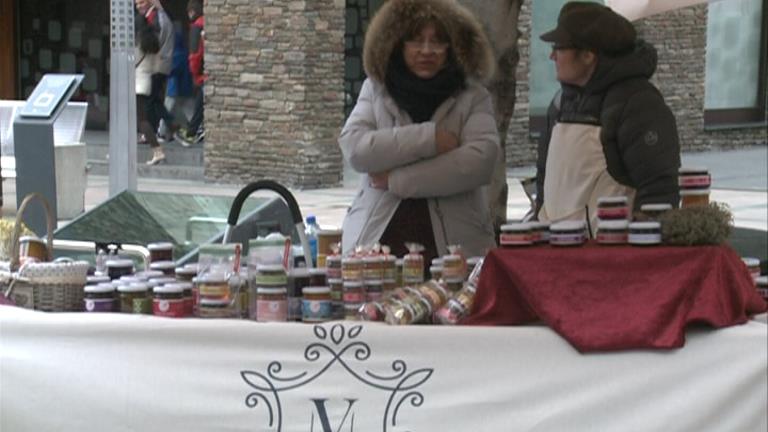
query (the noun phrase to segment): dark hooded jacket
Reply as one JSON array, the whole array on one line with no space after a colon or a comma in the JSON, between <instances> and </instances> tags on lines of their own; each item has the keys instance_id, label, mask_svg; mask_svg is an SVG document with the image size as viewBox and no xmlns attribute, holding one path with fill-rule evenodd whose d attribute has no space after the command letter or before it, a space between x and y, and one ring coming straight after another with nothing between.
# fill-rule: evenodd
<instances>
[{"instance_id":1,"label":"dark hooded jacket","mask_svg":"<svg viewBox=\"0 0 768 432\"><path fill-rule=\"evenodd\" d=\"M539 140L537 167L537 211L542 207L546 163L551 134L556 123L561 122L591 124L602 127L600 137L607 165L607 171L618 183L636 189L634 212L644 203L668 203L677 208L679 202L678 171L680 164L680 147L675 118L658 89L649 82L657 67L657 52L652 46L639 40L634 51L623 56L612 58L601 55L592 79L582 88L564 84L550 105L547 114L547 127Z\"/></svg>"}]
</instances>

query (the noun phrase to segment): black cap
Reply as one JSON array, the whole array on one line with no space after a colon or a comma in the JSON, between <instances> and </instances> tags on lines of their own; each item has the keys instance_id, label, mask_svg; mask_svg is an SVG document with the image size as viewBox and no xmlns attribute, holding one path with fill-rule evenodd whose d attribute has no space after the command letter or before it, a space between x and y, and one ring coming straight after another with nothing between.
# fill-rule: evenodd
<instances>
[{"instance_id":1,"label":"black cap","mask_svg":"<svg viewBox=\"0 0 768 432\"><path fill-rule=\"evenodd\" d=\"M637 35L634 26L624 17L616 13L608 7L592 2L569 2L563 6L558 17L557 28L541 35L539 39L561 46L589 49L609 55L620 55L633 49Z\"/></svg>"}]
</instances>

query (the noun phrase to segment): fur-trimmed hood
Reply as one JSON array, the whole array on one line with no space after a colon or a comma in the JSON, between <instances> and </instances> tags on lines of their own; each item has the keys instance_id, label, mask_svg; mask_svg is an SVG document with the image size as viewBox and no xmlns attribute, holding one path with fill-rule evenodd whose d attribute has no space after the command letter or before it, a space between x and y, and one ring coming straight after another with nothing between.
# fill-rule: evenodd
<instances>
[{"instance_id":1,"label":"fur-trimmed hood","mask_svg":"<svg viewBox=\"0 0 768 432\"><path fill-rule=\"evenodd\" d=\"M383 4L370 23L366 34L363 52L364 68L367 76L383 83L389 60L393 52L406 36L407 29L411 27L410 22L417 18L433 17L445 27L449 36L451 49L458 64L463 70L467 77L486 82L492 77L495 71L495 61L492 49L480 23L470 11L453 0L389 0Z\"/></svg>"}]
</instances>

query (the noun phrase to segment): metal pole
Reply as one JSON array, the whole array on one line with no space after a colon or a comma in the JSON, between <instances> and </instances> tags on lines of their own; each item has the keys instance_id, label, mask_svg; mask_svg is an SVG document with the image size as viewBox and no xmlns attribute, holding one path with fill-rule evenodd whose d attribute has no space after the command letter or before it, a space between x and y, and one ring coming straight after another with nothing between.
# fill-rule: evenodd
<instances>
[{"instance_id":1,"label":"metal pole","mask_svg":"<svg viewBox=\"0 0 768 432\"><path fill-rule=\"evenodd\" d=\"M134 0L111 0L111 48L110 71L109 176L109 194L111 198L124 190L136 191L137 187L137 143L135 80L134 7Z\"/></svg>"}]
</instances>

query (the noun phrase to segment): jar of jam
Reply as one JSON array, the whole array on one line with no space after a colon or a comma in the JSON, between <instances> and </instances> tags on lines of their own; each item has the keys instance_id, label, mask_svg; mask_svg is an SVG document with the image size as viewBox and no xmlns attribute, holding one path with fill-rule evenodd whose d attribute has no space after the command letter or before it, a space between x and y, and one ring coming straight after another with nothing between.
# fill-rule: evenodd
<instances>
[{"instance_id":1,"label":"jar of jam","mask_svg":"<svg viewBox=\"0 0 768 432\"><path fill-rule=\"evenodd\" d=\"M39 238L34 236L23 236L18 239L19 245L19 252L20 264L23 264L27 262L47 262L49 259L47 246L46 242Z\"/></svg>"},{"instance_id":2,"label":"jar of jam","mask_svg":"<svg viewBox=\"0 0 768 432\"><path fill-rule=\"evenodd\" d=\"M107 274L112 280L118 279L123 276L130 275L134 273L134 265L132 260L128 259L112 259L112 260L106 260Z\"/></svg>"},{"instance_id":3,"label":"jar of jam","mask_svg":"<svg viewBox=\"0 0 768 432\"><path fill-rule=\"evenodd\" d=\"M382 300L383 296L383 284L382 280L367 280L364 282L366 297L365 301L369 302L373 302Z\"/></svg>"},{"instance_id":4,"label":"jar of jam","mask_svg":"<svg viewBox=\"0 0 768 432\"><path fill-rule=\"evenodd\" d=\"M422 298L429 302L431 310L435 310L442 306L448 299L449 295L447 290L440 284L435 281L428 281L414 288Z\"/></svg>"},{"instance_id":5,"label":"jar of jam","mask_svg":"<svg viewBox=\"0 0 768 432\"><path fill-rule=\"evenodd\" d=\"M467 280L469 276L474 270L478 263L482 261L484 257L479 256L475 256L473 257L469 257L467 260L467 278L464 279ZM549 241L549 236L548 232L549 226L547 223L547 244Z\"/></svg>"},{"instance_id":6,"label":"jar of jam","mask_svg":"<svg viewBox=\"0 0 768 432\"><path fill-rule=\"evenodd\" d=\"M328 279L328 285L331 291L332 309L332 313L333 319L343 320L345 312L344 311L343 288L343 279Z\"/></svg>"},{"instance_id":7,"label":"jar of jam","mask_svg":"<svg viewBox=\"0 0 768 432\"><path fill-rule=\"evenodd\" d=\"M470 313L474 299L475 291L470 285L455 294L444 306L436 311L434 318L435 321L444 325L455 325L459 323Z\"/></svg>"},{"instance_id":8,"label":"jar of jam","mask_svg":"<svg viewBox=\"0 0 768 432\"><path fill-rule=\"evenodd\" d=\"M698 206L705 206L709 204L710 189L680 189L681 203L681 208L688 208Z\"/></svg>"},{"instance_id":9,"label":"jar of jam","mask_svg":"<svg viewBox=\"0 0 768 432\"><path fill-rule=\"evenodd\" d=\"M412 284L424 282L424 259L421 253L408 253L403 258L403 284Z\"/></svg>"},{"instance_id":10,"label":"jar of jam","mask_svg":"<svg viewBox=\"0 0 768 432\"><path fill-rule=\"evenodd\" d=\"M166 276L171 277L175 277L175 272L176 266L175 262L171 261L156 261L150 263L150 270L158 271L162 272Z\"/></svg>"},{"instance_id":11,"label":"jar of jam","mask_svg":"<svg viewBox=\"0 0 768 432\"><path fill-rule=\"evenodd\" d=\"M264 322L285 322L288 318L288 311L287 292L286 288L258 287L257 294L256 309L257 307L256 317L257 321Z\"/></svg>"},{"instance_id":12,"label":"jar of jam","mask_svg":"<svg viewBox=\"0 0 768 432\"><path fill-rule=\"evenodd\" d=\"M344 257L341 262L342 264L342 277L345 281L358 280L363 280L363 262L361 258L355 257Z\"/></svg>"},{"instance_id":13,"label":"jar of jam","mask_svg":"<svg viewBox=\"0 0 768 432\"><path fill-rule=\"evenodd\" d=\"M430 275L431 279L435 280L439 280L442 278L443 268L440 266L434 266L434 265L430 267Z\"/></svg>"},{"instance_id":14,"label":"jar of jam","mask_svg":"<svg viewBox=\"0 0 768 432\"><path fill-rule=\"evenodd\" d=\"M554 246L581 246L586 240L586 223L583 221L562 221L550 225L550 244Z\"/></svg>"},{"instance_id":15,"label":"jar of jam","mask_svg":"<svg viewBox=\"0 0 768 432\"><path fill-rule=\"evenodd\" d=\"M206 298L201 300L198 309L198 316L201 318L211 319L232 318L233 316L229 301L223 300Z\"/></svg>"},{"instance_id":16,"label":"jar of jam","mask_svg":"<svg viewBox=\"0 0 768 432\"><path fill-rule=\"evenodd\" d=\"M598 221L596 241L600 244L605 245L619 245L626 244L628 240L628 230L629 222L626 220L601 220Z\"/></svg>"},{"instance_id":17,"label":"jar of jam","mask_svg":"<svg viewBox=\"0 0 768 432\"><path fill-rule=\"evenodd\" d=\"M443 257L443 262L442 277L445 279L458 279L463 280L465 276L465 263L464 259L461 255L455 254L450 254Z\"/></svg>"},{"instance_id":18,"label":"jar of jam","mask_svg":"<svg viewBox=\"0 0 768 432\"><path fill-rule=\"evenodd\" d=\"M512 224L506 224L501 226L501 231L499 239L499 244L503 247L510 247L529 246L534 244L534 236L532 228L529 223L514 223Z\"/></svg>"},{"instance_id":19,"label":"jar of jam","mask_svg":"<svg viewBox=\"0 0 768 432\"><path fill-rule=\"evenodd\" d=\"M330 291L329 287L310 286L303 289L302 312L303 322L315 323L328 321L332 319L332 309Z\"/></svg>"},{"instance_id":20,"label":"jar of jam","mask_svg":"<svg viewBox=\"0 0 768 432\"><path fill-rule=\"evenodd\" d=\"M403 259L401 258L397 258L395 263L396 265L396 285L399 286L403 286L404 284L403 271Z\"/></svg>"},{"instance_id":21,"label":"jar of jam","mask_svg":"<svg viewBox=\"0 0 768 432\"><path fill-rule=\"evenodd\" d=\"M748 257L743 257L742 260L753 279L756 280L760 275L761 270L760 269L760 261L758 258Z\"/></svg>"},{"instance_id":22,"label":"jar of jam","mask_svg":"<svg viewBox=\"0 0 768 432\"><path fill-rule=\"evenodd\" d=\"M642 204L640 208L641 213L645 216L646 220L653 221L660 221L661 217L668 211L672 210L673 206L667 203L653 204Z\"/></svg>"},{"instance_id":23,"label":"jar of jam","mask_svg":"<svg viewBox=\"0 0 768 432\"><path fill-rule=\"evenodd\" d=\"M285 287L287 284L287 274L284 268L281 264L259 264L256 268L256 274L254 279L257 286L270 286Z\"/></svg>"},{"instance_id":24,"label":"jar of jam","mask_svg":"<svg viewBox=\"0 0 768 432\"><path fill-rule=\"evenodd\" d=\"M100 283L96 285L88 285L84 287L84 310L87 312L113 312L115 309L115 287L110 283Z\"/></svg>"},{"instance_id":25,"label":"jar of jam","mask_svg":"<svg viewBox=\"0 0 768 432\"><path fill-rule=\"evenodd\" d=\"M359 304L364 303L367 299L367 294L364 286L361 281L343 281L343 302L346 304Z\"/></svg>"},{"instance_id":26,"label":"jar of jam","mask_svg":"<svg viewBox=\"0 0 768 432\"><path fill-rule=\"evenodd\" d=\"M104 275L90 275L86 277L86 285L96 285L100 283L106 282L110 282L111 280L108 276Z\"/></svg>"},{"instance_id":27,"label":"jar of jam","mask_svg":"<svg viewBox=\"0 0 768 432\"><path fill-rule=\"evenodd\" d=\"M179 281L175 284L183 288L183 296L184 312L185 316L192 316L194 313L194 302L193 283L185 281Z\"/></svg>"},{"instance_id":28,"label":"jar of jam","mask_svg":"<svg viewBox=\"0 0 768 432\"><path fill-rule=\"evenodd\" d=\"M629 224L629 229L628 242L633 245L644 246L661 244L662 240L661 226L660 222L650 221L648 222L634 222Z\"/></svg>"},{"instance_id":29,"label":"jar of jam","mask_svg":"<svg viewBox=\"0 0 768 432\"><path fill-rule=\"evenodd\" d=\"M616 220L623 219L625 220L629 218L629 211L628 200L626 196L612 196L608 197L600 197L597 201L597 217L601 220Z\"/></svg>"},{"instance_id":30,"label":"jar of jam","mask_svg":"<svg viewBox=\"0 0 768 432\"><path fill-rule=\"evenodd\" d=\"M147 245L150 255L150 262L171 261L173 260L173 251L174 247L173 243L167 242L155 242Z\"/></svg>"},{"instance_id":31,"label":"jar of jam","mask_svg":"<svg viewBox=\"0 0 768 432\"><path fill-rule=\"evenodd\" d=\"M309 268L309 284L312 286L327 286L326 268Z\"/></svg>"},{"instance_id":32,"label":"jar of jam","mask_svg":"<svg viewBox=\"0 0 768 432\"><path fill-rule=\"evenodd\" d=\"M151 314L151 301L148 294L148 289L147 284L136 282L124 285L122 285L117 288L120 306L119 311L124 313Z\"/></svg>"},{"instance_id":33,"label":"jar of jam","mask_svg":"<svg viewBox=\"0 0 768 432\"><path fill-rule=\"evenodd\" d=\"M755 281L757 291L767 303L768 301L768 276L759 276Z\"/></svg>"},{"instance_id":34,"label":"jar of jam","mask_svg":"<svg viewBox=\"0 0 768 432\"><path fill-rule=\"evenodd\" d=\"M342 259L340 255L329 255L326 259L327 279L342 279L342 266L341 261Z\"/></svg>"},{"instance_id":35,"label":"jar of jam","mask_svg":"<svg viewBox=\"0 0 768 432\"><path fill-rule=\"evenodd\" d=\"M397 280L397 267L396 263L397 259L395 255L387 254L384 258L384 275L383 279Z\"/></svg>"},{"instance_id":36,"label":"jar of jam","mask_svg":"<svg viewBox=\"0 0 768 432\"><path fill-rule=\"evenodd\" d=\"M344 303L344 320L349 321L356 321L360 320L359 311L366 303L355 303L357 304L349 303Z\"/></svg>"},{"instance_id":37,"label":"jar of jam","mask_svg":"<svg viewBox=\"0 0 768 432\"><path fill-rule=\"evenodd\" d=\"M183 267L177 267L175 270L175 275L177 280L187 282L192 282L193 277L197 276L197 267L189 267L185 266Z\"/></svg>"},{"instance_id":38,"label":"jar of jam","mask_svg":"<svg viewBox=\"0 0 768 432\"><path fill-rule=\"evenodd\" d=\"M185 311L183 295L184 295L184 287L178 284L172 283L155 287L153 291L154 295L152 311L154 316L159 316L177 318L185 317Z\"/></svg>"},{"instance_id":39,"label":"jar of jam","mask_svg":"<svg viewBox=\"0 0 768 432\"><path fill-rule=\"evenodd\" d=\"M302 321L302 294L303 288L310 286L309 280L310 280L308 268L294 268L289 272L287 289L288 303L288 321Z\"/></svg>"},{"instance_id":40,"label":"jar of jam","mask_svg":"<svg viewBox=\"0 0 768 432\"><path fill-rule=\"evenodd\" d=\"M529 223L533 236L533 242L535 245L542 244L548 244L550 240L550 222L534 221Z\"/></svg>"},{"instance_id":41,"label":"jar of jam","mask_svg":"<svg viewBox=\"0 0 768 432\"><path fill-rule=\"evenodd\" d=\"M370 256L363 257L363 278L366 280L383 280L384 274L384 264L385 260L384 256L380 255L374 255Z\"/></svg>"},{"instance_id":42,"label":"jar of jam","mask_svg":"<svg viewBox=\"0 0 768 432\"><path fill-rule=\"evenodd\" d=\"M464 278L453 278L451 279L445 279L443 280L445 287L449 292L454 293L462 289L464 285Z\"/></svg>"},{"instance_id":43,"label":"jar of jam","mask_svg":"<svg viewBox=\"0 0 768 432\"><path fill-rule=\"evenodd\" d=\"M358 319L362 321L380 322L385 320L385 312L384 303L378 302L370 302L368 303L362 304L358 310Z\"/></svg>"},{"instance_id":44,"label":"jar of jam","mask_svg":"<svg viewBox=\"0 0 768 432\"><path fill-rule=\"evenodd\" d=\"M711 186L711 177L707 167L681 167L679 170L678 183L681 190L686 189L688 190L693 189L709 189Z\"/></svg>"},{"instance_id":45,"label":"jar of jam","mask_svg":"<svg viewBox=\"0 0 768 432\"><path fill-rule=\"evenodd\" d=\"M201 300L203 298L224 300L229 302L233 300L228 277L223 273L209 273L202 276L197 276L197 286L198 296Z\"/></svg>"}]
</instances>

